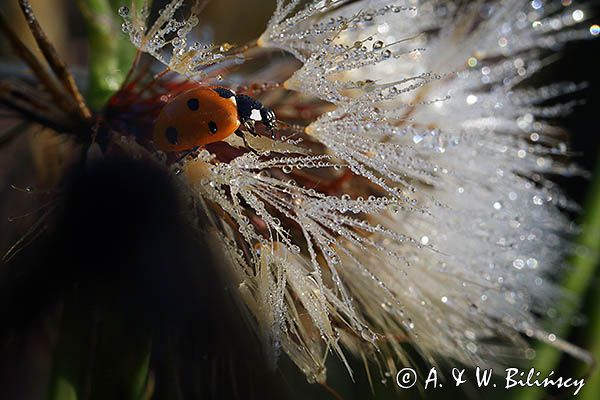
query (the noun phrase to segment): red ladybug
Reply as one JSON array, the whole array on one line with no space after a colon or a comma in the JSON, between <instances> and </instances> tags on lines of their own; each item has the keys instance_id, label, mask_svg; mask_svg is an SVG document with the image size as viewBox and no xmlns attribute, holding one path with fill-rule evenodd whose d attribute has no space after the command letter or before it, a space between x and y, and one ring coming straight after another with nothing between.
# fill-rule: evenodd
<instances>
[{"instance_id":1,"label":"red ladybug","mask_svg":"<svg viewBox=\"0 0 600 400\"><path fill-rule=\"evenodd\" d=\"M273 131L276 126L276 117L273 111L267 108L255 99L245 95L237 95L232 91L223 87L211 88L202 87L189 90L176 96L163 107L156 120L153 135L153 141L157 148L166 152L177 152L189 150L208 144L223 140L234 133L243 138L243 132L249 132L256 136L255 122L261 122L273 135Z\"/></svg>"}]
</instances>

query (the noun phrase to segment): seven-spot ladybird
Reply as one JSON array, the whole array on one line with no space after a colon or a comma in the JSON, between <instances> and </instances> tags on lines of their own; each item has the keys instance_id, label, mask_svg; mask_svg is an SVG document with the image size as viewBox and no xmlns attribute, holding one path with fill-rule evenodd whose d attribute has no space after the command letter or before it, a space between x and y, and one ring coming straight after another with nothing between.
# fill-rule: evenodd
<instances>
[{"instance_id":1,"label":"seven-spot ladybird","mask_svg":"<svg viewBox=\"0 0 600 400\"><path fill-rule=\"evenodd\" d=\"M261 122L272 134L276 124L275 113L256 100L246 95L237 95L232 91L223 87L209 88L203 87L189 90L176 96L164 106L160 112L156 121L153 136L153 142L161 150L167 152L176 152L190 150L197 147L223 140L234 133L243 138L244 130L256 136L255 122Z\"/></svg>"}]
</instances>

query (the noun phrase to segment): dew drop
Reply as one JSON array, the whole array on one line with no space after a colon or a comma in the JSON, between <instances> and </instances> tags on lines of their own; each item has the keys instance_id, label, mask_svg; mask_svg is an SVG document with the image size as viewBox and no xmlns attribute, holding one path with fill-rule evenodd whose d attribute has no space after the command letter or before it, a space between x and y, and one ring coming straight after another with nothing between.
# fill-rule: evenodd
<instances>
[{"instance_id":1,"label":"dew drop","mask_svg":"<svg viewBox=\"0 0 600 400\"><path fill-rule=\"evenodd\" d=\"M172 40L172 45L175 47L180 47L182 43L182 42L181 38L177 37Z\"/></svg>"},{"instance_id":2,"label":"dew drop","mask_svg":"<svg viewBox=\"0 0 600 400\"><path fill-rule=\"evenodd\" d=\"M130 11L128 7L126 6L122 6L118 9L118 13L122 18L129 16Z\"/></svg>"},{"instance_id":3,"label":"dew drop","mask_svg":"<svg viewBox=\"0 0 600 400\"><path fill-rule=\"evenodd\" d=\"M374 342L377 338L376 334L371 331L372 330L367 329L363 329L361 332L361 337L365 340L370 342Z\"/></svg>"},{"instance_id":4,"label":"dew drop","mask_svg":"<svg viewBox=\"0 0 600 400\"><path fill-rule=\"evenodd\" d=\"M468 350L473 353L476 353L477 351L477 346L473 343L471 342L466 345L467 350Z\"/></svg>"}]
</instances>

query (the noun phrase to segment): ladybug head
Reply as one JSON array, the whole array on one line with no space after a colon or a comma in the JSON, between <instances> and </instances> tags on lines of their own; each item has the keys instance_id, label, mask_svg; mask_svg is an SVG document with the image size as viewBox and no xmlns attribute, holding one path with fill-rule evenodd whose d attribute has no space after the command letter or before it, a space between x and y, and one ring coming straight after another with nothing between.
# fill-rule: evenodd
<instances>
[{"instance_id":1,"label":"ladybug head","mask_svg":"<svg viewBox=\"0 0 600 400\"><path fill-rule=\"evenodd\" d=\"M270 132L272 137L274 138L274 130L277 126L276 121L277 121L275 113L270 109L266 107L262 107L260 111L261 116L263 124L265 125Z\"/></svg>"}]
</instances>

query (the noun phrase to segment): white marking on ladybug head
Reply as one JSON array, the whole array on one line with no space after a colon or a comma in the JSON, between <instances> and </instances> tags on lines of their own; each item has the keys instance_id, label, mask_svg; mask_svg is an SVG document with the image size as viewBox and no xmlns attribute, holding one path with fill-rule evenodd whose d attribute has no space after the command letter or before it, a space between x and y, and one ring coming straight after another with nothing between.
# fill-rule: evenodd
<instances>
[{"instance_id":1,"label":"white marking on ladybug head","mask_svg":"<svg viewBox=\"0 0 600 400\"><path fill-rule=\"evenodd\" d=\"M255 121L262 121L262 117L260 112L261 111L257 109L253 109L251 112L250 119L254 120Z\"/></svg>"}]
</instances>

